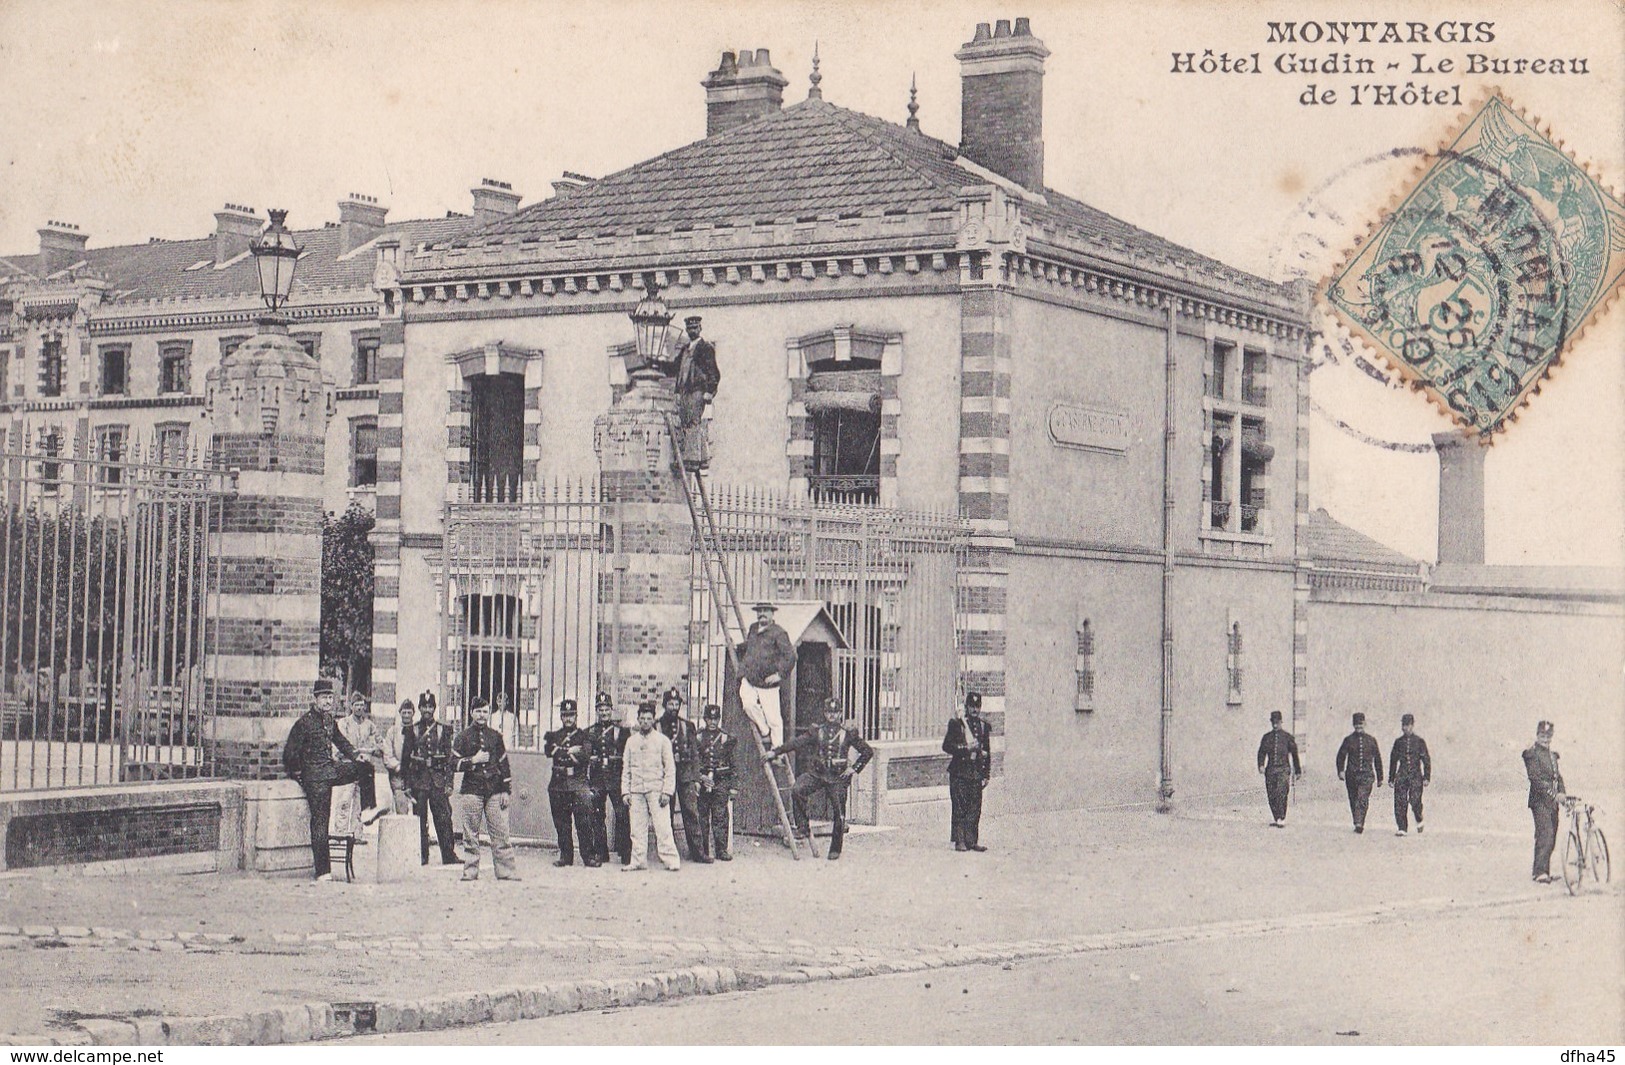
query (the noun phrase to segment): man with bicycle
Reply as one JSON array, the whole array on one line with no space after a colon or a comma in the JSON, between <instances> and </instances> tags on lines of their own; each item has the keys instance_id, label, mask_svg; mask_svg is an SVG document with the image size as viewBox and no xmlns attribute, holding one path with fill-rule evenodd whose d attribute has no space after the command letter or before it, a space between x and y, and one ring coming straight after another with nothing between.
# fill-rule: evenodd
<instances>
[{"instance_id":1,"label":"man with bicycle","mask_svg":"<svg viewBox=\"0 0 1625 1065\"><path fill-rule=\"evenodd\" d=\"M1550 863L1558 832L1560 799L1566 792L1558 763L1559 755L1550 748L1555 726L1552 722L1543 720L1537 723L1535 744L1521 753L1530 785L1528 803L1534 822L1534 850L1532 880L1544 884L1551 884Z\"/></svg>"}]
</instances>

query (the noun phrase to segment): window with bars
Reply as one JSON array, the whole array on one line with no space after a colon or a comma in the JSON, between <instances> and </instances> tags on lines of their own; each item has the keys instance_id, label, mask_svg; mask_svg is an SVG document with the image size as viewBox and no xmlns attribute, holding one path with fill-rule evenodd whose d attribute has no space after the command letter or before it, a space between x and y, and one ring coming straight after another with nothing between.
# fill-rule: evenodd
<instances>
[{"instance_id":1,"label":"window with bars","mask_svg":"<svg viewBox=\"0 0 1625 1065\"><path fill-rule=\"evenodd\" d=\"M155 435L156 445L155 461L161 465L182 465L187 461L189 444L189 426L183 423L167 423L157 426Z\"/></svg>"},{"instance_id":2,"label":"window with bars","mask_svg":"<svg viewBox=\"0 0 1625 1065\"><path fill-rule=\"evenodd\" d=\"M126 426L118 425L99 426L96 432L97 449L96 456L104 465L98 466L98 480L106 484L122 484L124 471L121 464L125 461L128 430Z\"/></svg>"},{"instance_id":3,"label":"window with bars","mask_svg":"<svg viewBox=\"0 0 1625 1065\"><path fill-rule=\"evenodd\" d=\"M40 458L39 467L43 490L47 492L54 492L58 489L61 473L61 463L55 460L62 453L62 431L54 426L41 430L40 441Z\"/></svg>"},{"instance_id":4,"label":"window with bars","mask_svg":"<svg viewBox=\"0 0 1625 1065\"><path fill-rule=\"evenodd\" d=\"M1076 688L1074 709L1078 712L1092 712L1094 708L1095 678L1094 661L1094 635L1090 620L1085 619L1080 622L1076 631Z\"/></svg>"},{"instance_id":5,"label":"window with bars","mask_svg":"<svg viewBox=\"0 0 1625 1065\"><path fill-rule=\"evenodd\" d=\"M189 392L190 380L189 368L191 348L190 343L175 342L160 345L159 371L159 394L183 394Z\"/></svg>"},{"instance_id":6,"label":"window with bars","mask_svg":"<svg viewBox=\"0 0 1625 1065\"><path fill-rule=\"evenodd\" d=\"M377 484L377 461L378 431L376 418L351 418L351 476L350 483L352 487L371 487Z\"/></svg>"},{"instance_id":7,"label":"window with bars","mask_svg":"<svg viewBox=\"0 0 1625 1065\"><path fill-rule=\"evenodd\" d=\"M1238 621L1231 618L1227 632L1227 704L1238 705L1242 700L1243 678L1242 656L1243 646L1241 627Z\"/></svg>"},{"instance_id":8,"label":"window with bars","mask_svg":"<svg viewBox=\"0 0 1625 1065\"><path fill-rule=\"evenodd\" d=\"M40 381L40 397L58 397L62 395L64 387L64 357L62 340L57 336L42 341L41 350Z\"/></svg>"},{"instance_id":9,"label":"window with bars","mask_svg":"<svg viewBox=\"0 0 1625 1065\"><path fill-rule=\"evenodd\" d=\"M124 345L104 346L100 351L100 394L104 396L114 396L127 395L129 391L129 347Z\"/></svg>"},{"instance_id":10,"label":"window with bars","mask_svg":"<svg viewBox=\"0 0 1625 1065\"><path fill-rule=\"evenodd\" d=\"M358 386L378 383L378 356L380 341L379 336L362 334L356 336L355 340L353 384Z\"/></svg>"}]
</instances>

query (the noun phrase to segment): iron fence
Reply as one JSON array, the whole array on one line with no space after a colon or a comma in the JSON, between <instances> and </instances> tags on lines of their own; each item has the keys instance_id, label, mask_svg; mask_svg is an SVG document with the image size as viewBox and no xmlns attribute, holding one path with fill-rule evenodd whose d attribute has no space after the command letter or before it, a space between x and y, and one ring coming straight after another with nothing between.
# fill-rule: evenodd
<instances>
[{"instance_id":1,"label":"iron fence","mask_svg":"<svg viewBox=\"0 0 1625 1065\"><path fill-rule=\"evenodd\" d=\"M122 441L112 449L104 437L71 446L49 433L38 451L0 451L0 523L5 526L0 571L0 790L97 785L136 779L209 775L213 767L212 718L203 697L213 672L210 634L219 574L209 535L217 530L229 476L206 468L198 451L178 453L172 443L162 450Z\"/></svg>"},{"instance_id":2,"label":"iron fence","mask_svg":"<svg viewBox=\"0 0 1625 1065\"><path fill-rule=\"evenodd\" d=\"M848 646L833 652L831 687L872 740L934 737L953 700L959 671L957 585L968 537L968 524L949 514L903 511L851 502L818 502L759 491L713 489L712 510L729 574L746 614L753 599L814 600L824 605ZM557 724L555 707L561 698L590 699L599 674L616 670L613 647L602 655L594 637L620 575L612 564L617 545L615 512L591 482L559 482L477 494L446 505L444 548L440 560L441 688L444 700L460 710L479 695L513 715L497 723L520 749L539 749L542 733ZM696 537L690 561L689 706L721 701L730 628L718 617L705 581L705 558Z\"/></svg>"}]
</instances>

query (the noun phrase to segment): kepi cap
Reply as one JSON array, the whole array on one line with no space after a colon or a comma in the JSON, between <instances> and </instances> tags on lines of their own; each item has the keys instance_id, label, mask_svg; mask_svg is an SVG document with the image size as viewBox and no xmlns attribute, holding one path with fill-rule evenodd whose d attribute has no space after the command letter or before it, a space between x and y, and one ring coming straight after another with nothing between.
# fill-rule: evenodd
<instances>
[{"instance_id":1,"label":"kepi cap","mask_svg":"<svg viewBox=\"0 0 1625 1065\"><path fill-rule=\"evenodd\" d=\"M1414 715L1410 713L1406 713L1402 715L1401 722L1401 726L1410 725L1414 725L1415 721Z\"/></svg>"},{"instance_id":2,"label":"kepi cap","mask_svg":"<svg viewBox=\"0 0 1625 1065\"><path fill-rule=\"evenodd\" d=\"M719 704L706 704L703 711L703 715L705 719L720 719L722 715L722 710Z\"/></svg>"},{"instance_id":3,"label":"kepi cap","mask_svg":"<svg viewBox=\"0 0 1625 1065\"><path fill-rule=\"evenodd\" d=\"M1537 728L1537 736L1551 736L1554 732L1554 724L1550 721L1546 720L1538 721Z\"/></svg>"},{"instance_id":4,"label":"kepi cap","mask_svg":"<svg viewBox=\"0 0 1625 1065\"><path fill-rule=\"evenodd\" d=\"M330 694L334 694L335 690L334 682L331 678L321 677L314 681L312 691L312 695Z\"/></svg>"},{"instance_id":5,"label":"kepi cap","mask_svg":"<svg viewBox=\"0 0 1625 1065\"><path fill-rule=\"evenodd\" d=\"M965 697L965 705L967 708L978 709L982 708L982 702L983 698L981 693L977 691L969 691Z\"/></svg>"},{"instance_id":6,"label":"kepi cap","mask_svg":"<svg viewBox=\"0 0 1625 1065\"><path fill-rule=\"evenodd\" d=\"M559 711L561 715L574 715L578 713L577 700L565 698L559 704Z\"/></svg>"},{"instance_id":7,"label":"kepi cap","mask_svg":"<svg viewBox=\"0 0 1625 1065\"><path fill-rule=\"evenodd\" d=\"M683 695L676 686L670 686L663 694L661 700L662 706L674 702L681 704L685 701Z\"/></svg>"},{"instance_id":8,"label":"kepi cap","mask_svg":"<svg viewBox=\"0 0 1625 1065\"><path fill-rule=\"evenodd\" d=\"M1283 715L1281 711L1276 710L1269 713L1269 720L1272 724L1281 723L1283 719Z\"/></svg>"},{"instance_id":9,"label":"kepi cap","mask_svg":"<svg viewBox=\"0 0 1625 1065\"><path fill-rule=\"evenodd\" d=\"M1361 725L1365 724L1366 718L1364 712L1355 712L1352 717L1352 723L1355 725Z\"/></svg>"},{"instance_id":10,"label":"kepi cap","mask_svg":"<svg viewBox=\"0 0 1625 1065\"><path fill-rule=\"evenodd\" d=\"M604 691L599 691L595 697L594 703L595 707L608 707L613 708L613 700L609 693Z\"/></svg>"},{"instance_id":11,"label":"kepi cap","mask_svg":"<svg viewBox=\"0 0 1625 1065\"><path fill-rule=\"evenodd\" d=\"M699 324L703 321L702 316L696 315L686 316L684 320L686 325L689 324Z\"/></svg>"}]
</instances>

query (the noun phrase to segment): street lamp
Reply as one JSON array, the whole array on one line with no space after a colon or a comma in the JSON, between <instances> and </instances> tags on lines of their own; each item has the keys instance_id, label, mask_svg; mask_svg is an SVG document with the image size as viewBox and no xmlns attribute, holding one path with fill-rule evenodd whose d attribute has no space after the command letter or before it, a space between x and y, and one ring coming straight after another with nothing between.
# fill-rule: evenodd
<instances>
[{"instance_id":1,"label":"street lamp","mask_svg":"<svg viewBox=\"0 0 1625 1065\"><path fill-rule=\"evenodd\" d=\"M674 315L660 297L658 285L651 279L645 282L645 294L629 316L634 326L636 346L637 364L628 368L631 376L658 374L655 364L664 356L667 328Z\"/></svg>"},{"instance_id":2,"label":"street lamp","mask_svg":"<svg viewBox=\"0 0 1625 1065\"><path fill-rule=\"evenodd\" d=\"M269 209L270 225L250 247L258 270L261 298L274 317L289 299L298 260L304 249L295 244L292 235L283 225L288 211L284 209Z\"/></svg>"}]
</instances>

